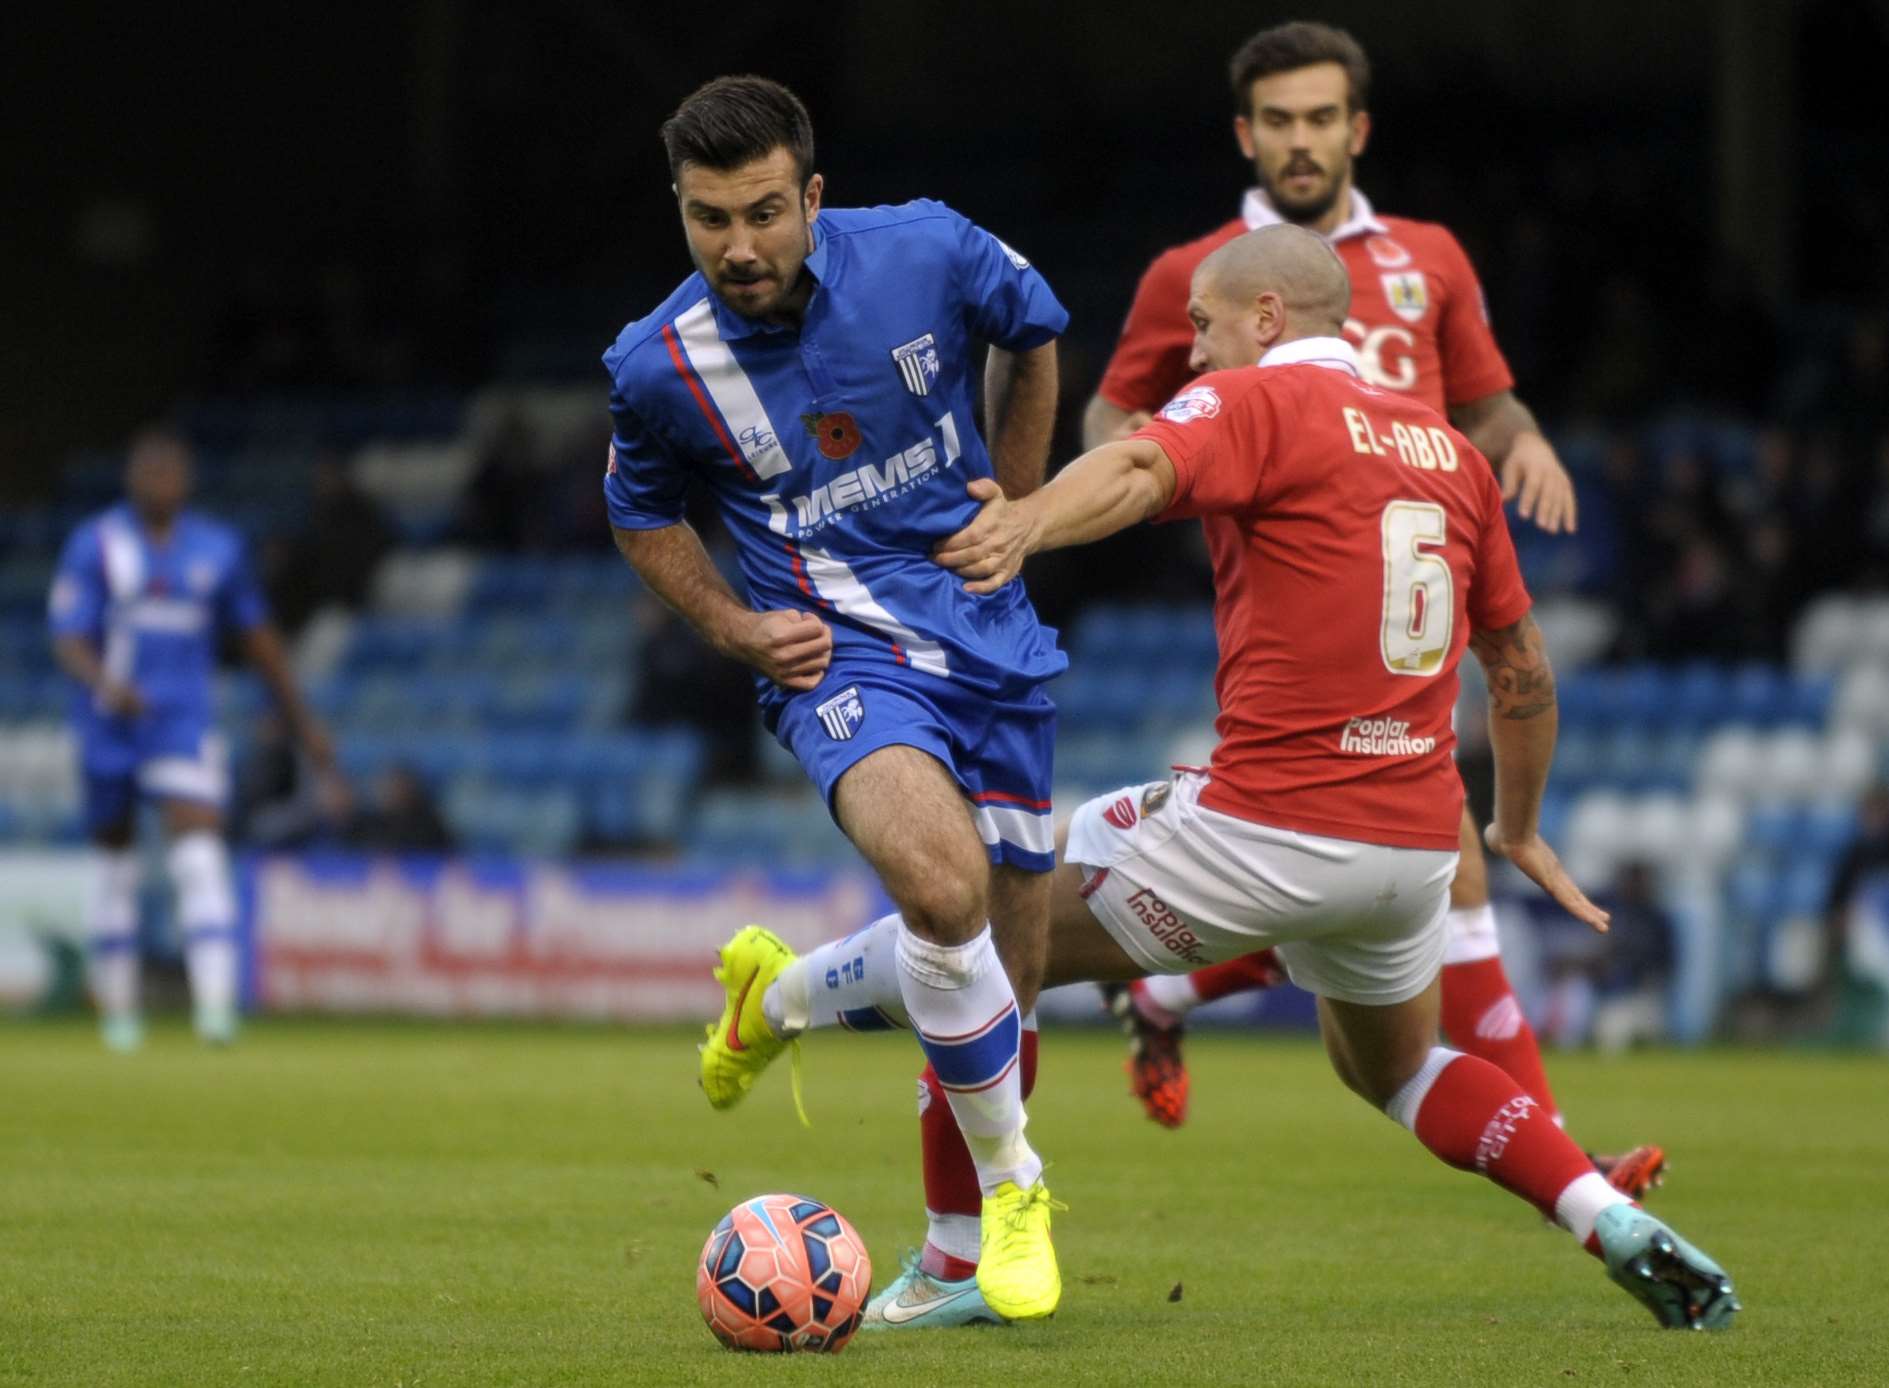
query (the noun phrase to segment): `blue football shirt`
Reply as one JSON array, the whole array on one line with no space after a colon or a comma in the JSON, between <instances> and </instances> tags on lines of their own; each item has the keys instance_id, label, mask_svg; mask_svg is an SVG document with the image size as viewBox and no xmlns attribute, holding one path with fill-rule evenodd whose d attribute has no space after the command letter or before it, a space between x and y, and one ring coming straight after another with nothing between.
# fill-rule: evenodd
<instances>
[{"instance_id":1,"label":"blue football shirt","mask_svg":"<svg viewBox=\"0 0 1889 1388\"><path fill-rule=\"evenodd\" d=\"M1020 583L980 597L929 559L933 543L966 525L978 510L965 485L994 471L973 416L980 342L1021 352L1060 335L1068 316L1039 272L1003 242L940 203L922 200L895 207L823 210L814 224L815 247L805 263L816 284L798 328L748 320L722 304L699 273L690 276L655 312L627 326L603 359L612 379L613 441L605 483L610 519L621 529L657 529L680 522L692 478L712 488L735 542L754 608L811 610L834 631L834 659L915 668L997 697L1037 684L1067 667L1051 631L1040 624ZM763 702L771 706L788 696L764 681Z\"/></svg>"},{"instance_id":2,"label":"blue football shirt","mask_svg":"<svg viewBox=\"0 0 1889 1388\"><path fill-rule=\"evenodd\" d=\"M49 623L54 635L81 634L97 644L108 675L135 688L152 714L211 720L217 639L222 629L245 631L266 621L266 607L245 560L242 544L233 529L191 510L178 515L166 544L155 546L130 507L122 503L88 520L71 534L62 552L49 599ZM74 702L74 717L83 725L104 722L86 690Z\"/></svg>"}]
</instances>

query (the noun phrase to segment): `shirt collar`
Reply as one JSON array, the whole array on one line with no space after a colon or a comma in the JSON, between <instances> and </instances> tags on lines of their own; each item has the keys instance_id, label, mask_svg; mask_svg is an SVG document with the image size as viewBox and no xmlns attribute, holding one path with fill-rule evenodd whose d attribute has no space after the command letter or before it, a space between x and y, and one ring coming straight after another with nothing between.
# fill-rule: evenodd
<instances>
[{"instance_id":1,"label":"shirt collar","mask_svg":"<svg viewBox=\"0 0 1889 1388\"><path fill-rule=\"evenodd\" d=\"M1312 364L1343 371L1362 379L1360 359L1354 347L1344 337L1316 336L1292 340L1271 348L1258 361L1260 367Z\"/></svg>"},{"instance_id":2,"label":"shirt collar","mask_svg":"<svg viewBox=\"0 0 1889 1388\"><path fill-rule=\"evenodd\" d=\"M1369 201L1360 189L1353 187L1350 191L1350 217L1326 236L1327 241L1334 243L1368 234L1388 234L1388 227L1377 218ZM1249 230L1279 224L1284 220L1275 209L1270 199L1263 189L1256 187L1248 190L1242 200L1241 216Z\"/></svg>"},{"instance_id":3,"label":"shirt collar","mask_svg":"<svg viewBox=\"0 0 1889 1388\"><path fill-rule=\"evenodd\" d=\"M710 295L719 335L723 341L733 341L764 333L777 333L795 331L785 325L749 318L731 309L711 290ZM815 280L815 297L826 282L828 265L828 238L822 235L820 224L816 218L810 229L815 245L803 263L806 270ZM811 296L807 310L812 308ZM806 322L803 314L802 328Z\"/></svg>"}]
</instances>

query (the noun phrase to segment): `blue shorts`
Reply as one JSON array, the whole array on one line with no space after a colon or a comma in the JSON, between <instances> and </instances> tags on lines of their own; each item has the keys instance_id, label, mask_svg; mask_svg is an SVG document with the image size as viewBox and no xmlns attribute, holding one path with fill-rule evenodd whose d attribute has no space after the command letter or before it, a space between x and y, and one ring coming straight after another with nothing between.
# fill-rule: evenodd
<instances>
[{"instance_id":1,"label":"blue shorts","mask_svg":"<svg viewBox=\"0 0 1889 1388\"><path fill-rule=\"evenodd\" d=\"M226 765L221 741L205 716L198 712L178 713L154 712L135 719L86 720L78 729L84 786L84 820L89 833L122 824L132 814L140 797L193 801L221 808L226 794Z\"/></svg>"},{"instance_id":2,"label":"blue shorts","mask_svg":"<svg viewBox=\"0 0 1889 1388\"><path fill-rule=\"evenodd\" d=\"M951 771L969 802L991 862L1047 873L1055 866L1051 795L1055 706L1039 686L1017 700L996 699L914 669L890 676L882 667L830 669L817 689L794 696L779 708L774 735L799 760L832 810L833 788L843 773L870 753L890 745L909 745L932 755Z\"/></svg>"}]
</instances>

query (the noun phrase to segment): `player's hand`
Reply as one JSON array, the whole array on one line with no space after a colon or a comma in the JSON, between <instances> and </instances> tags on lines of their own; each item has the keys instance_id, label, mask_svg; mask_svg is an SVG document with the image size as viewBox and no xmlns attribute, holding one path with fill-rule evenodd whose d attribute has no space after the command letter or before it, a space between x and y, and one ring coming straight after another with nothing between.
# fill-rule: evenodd
<instances>
[{"instance_id":1,"label":"player's hand","mask_svg":"<svg viewBox=\"0 0 1889 1388\"><path fill-rule=\"evenodd\" d=\"M1610 915L1593 903L1571 879L1551 847L1536 833L1515 841L1503 840L1496 824L1491 824L1485 834L1485 842L1492 853L1506 858L1541 887L1551 898L1571 915L1602 934L1609 930Z\"/></svg>"},{"instance_id":2,"label":"player's hand","mask_svg":"<svg viewBox=\"0 0 1889 1388\"><path fill-rule=\"evenodd\" d=\"M968 580L964 585L967 591L984 595L995 591L1016 576L1031 551L1034 536L1027 509L1008 500L994 479L974 478L967 486L968 495L984 504L969 525L934 546L933 560Z\"/></svg>"},{"instance_id":3,"label":"player's hand","mask_svg":"<svg viewBox=\"0 0 1889 1388\"><path fill-rule=\"evenodd\" d=\"M1517 436L1501 466L1502 495L1505 501L1519 497L1518 512L1523 519L1531 520L1546 533L1573 533L1577 527L1577 503L1573 482L1546 439L1536 433L1524 433Z\"/></svg>"},{"instance_id":4,"label":"player's hand","mask_svg":"<svg viewBox=\"0 0 1889 1388\"><path fill-rule=\"evenodd\" d=\"M136 718L145 712L144 702L135 688L128 684L107 678L97 688L97 703L102 711L115 718Z\"/></svg>"},{"instance_id":5,"label":"player's hand","mask_svg":"<svg viewBox=\"0 0 1889 1388\"><path fill-rule=\"evenodd\" d=\"M755 614L733 641L731 653L786 689L803 692L815 688L824 675L831 658L833 643L831 631L819 618L805 611L786 609Z\"/></svg>"},{"instance_id":6,"label":"player's hand","mask_svg":"<svg viewBox=\"0 0 1889 1388\"><path fill-rule=\"evenodd\" d=\"M1116 428L1112 436L1112 441L1120 441L1128 438L1143 427L1152 422L1153 414L1145 410L1137 410L1126 415Z\"/></svg>"}]
</instances>

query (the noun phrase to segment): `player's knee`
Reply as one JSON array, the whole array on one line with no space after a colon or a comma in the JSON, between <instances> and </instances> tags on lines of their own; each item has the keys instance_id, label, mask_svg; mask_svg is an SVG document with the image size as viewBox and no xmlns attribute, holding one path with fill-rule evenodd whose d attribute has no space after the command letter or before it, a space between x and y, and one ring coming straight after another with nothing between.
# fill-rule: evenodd
<instances>
[{"instance_id":1,"label":"player's knee","mask_svg":"<svg viewBox=\"0 0 1889 1388\"><path fill-rule=\"evenodd\" d=\"M222 924L233 918L235 909L227 852L221 839L212 833L200 830L181 836L170 848L168 864L179 898L180 915L189 924Z\"/></svg>"},{"instance_id":2,"label":"player's knee","mask_svg":"<svg viewBox=\"0 0 1889 1388\"><path fill-rule=\"evenodd\" d=\"M908 927L916 934L942 944L960 944L974 938L986 925L987 898L980 864L975 872L937 870L908 885L899 893L898 904Z\"/></svg>"}]
</instances>

